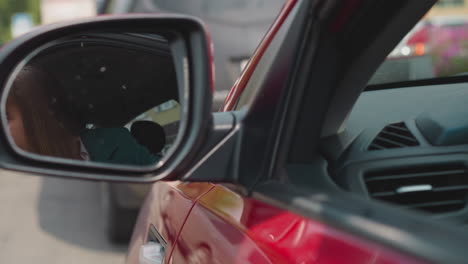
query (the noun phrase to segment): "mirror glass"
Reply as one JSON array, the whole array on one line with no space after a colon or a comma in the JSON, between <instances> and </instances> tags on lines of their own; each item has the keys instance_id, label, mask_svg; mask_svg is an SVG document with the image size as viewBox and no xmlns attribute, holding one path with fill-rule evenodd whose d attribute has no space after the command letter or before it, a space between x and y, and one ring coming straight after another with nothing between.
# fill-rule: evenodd
<instances>
[{"instance_id":1,"label":"mirror glass","mask_svg":"<svg viewBox=\"0 0 468 264\"><path fill-rule=\"evenodd\" d=\"M186 74L177 72L175 59L171 42L163 34L141 33L90 32L90 33L68 36L43 46L32 54L15 69L10 78L6 88L7 96L2 102L6 114L2 116L9 129L10 141L20 153L34 157L59 158L90 163L103 163L115 165L148 166L157 164L169 153L179 133L182 104L179 95L183 93L182 84L178 77Z\"/></svg>"}]
</instances>

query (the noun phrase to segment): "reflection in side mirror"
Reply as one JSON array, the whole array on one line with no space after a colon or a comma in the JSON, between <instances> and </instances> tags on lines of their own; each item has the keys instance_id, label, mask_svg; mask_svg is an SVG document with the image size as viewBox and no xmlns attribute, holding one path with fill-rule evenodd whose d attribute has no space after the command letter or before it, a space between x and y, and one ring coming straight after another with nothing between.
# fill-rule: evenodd
<instances>
[{"instance_id":1,"label":"reflection in side mirror","mask_svg":"<svg viewBox=\"0 0 468 264\"><path fill-rule=\"evenodd\" d=\"M29 59L16 69L10 79L5 107L11 142L20 153L36 158L47 157L61 158L76 161L138 166L149 166L158 163L170 149L179 132L180 108L180 89L173 58L168 40L158 34L93 32L68 37L49 43L41 48Z\"/></svg>"}]
</instances>

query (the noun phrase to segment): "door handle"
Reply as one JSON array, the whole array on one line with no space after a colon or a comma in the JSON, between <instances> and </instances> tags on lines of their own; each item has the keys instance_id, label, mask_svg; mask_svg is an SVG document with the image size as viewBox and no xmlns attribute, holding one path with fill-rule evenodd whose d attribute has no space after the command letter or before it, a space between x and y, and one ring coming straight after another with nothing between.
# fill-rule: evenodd
<instances>
[{"instance_id":1,"label":"door handle","mask_svg":"<svg viewBox=\"0 0 468 264\"><path fill-rule=\"evenodd\" d=\"M139 260L140 264L162 264L164 260L165 252L166 247L167 243L161 235L153 225L151 225L148 234L147 243L141 246L140 249Z\"/></svg>"}]
</instances>

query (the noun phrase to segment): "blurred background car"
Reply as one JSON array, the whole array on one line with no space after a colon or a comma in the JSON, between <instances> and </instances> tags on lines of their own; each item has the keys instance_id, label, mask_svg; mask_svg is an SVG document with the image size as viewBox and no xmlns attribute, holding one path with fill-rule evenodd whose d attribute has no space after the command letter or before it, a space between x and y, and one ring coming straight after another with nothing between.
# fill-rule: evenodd
<instances>
[{"instance_id":1,"label":"blurred background car","mask_svg":"<svg viewBox=\"0 0 468 264\"><path fill-rule=\"evenodd\" d=\"M429 79L429 78L468 74L468 3L463 0L445 0L438 3L407 35L394 49L389 55L387 60L381 66L371 80L369 84L381 83L385 83L390 80L402 82L413 80Z\"/></svg>"},{"instance_id":2,"label":"blurred background car","mask_svg":"<svg viewBox=\"0 0 468 264\"><path fill-rule=\"evenodd\" d=\"M215 73L215 86L213 106L213 111L218 111L229 91L245 66L258 44L285 2L285 0L98 0L96 4L98 14L150 13L174 13L185 14L201 18L210 32L213 45ZM112 242L127 242L130 238L137 215L144 198L149 189L147 185L123 184L104 184L103 189L104 204L108 226L108 235ZM171 131L176 131L177 122L173 120L157 120L163 127L170 138ZM171 142L169 137L166 141Z\"/></svg>"},{"instance_id":3,"label":"blurred background car","mask_svg":"<svg viewBox=\"0 0 468 264\"><path fill-rule=\"evenodd\" d=\"M428 26L428 22L424 21L418 23L393 50L389 55L387 59L379 68L370 80L369 84L392 82L396 81L401 82L416 79L424 79L433 77L434 73L432 63L432 58L427 36Z\"/></svg>"}]
</instances>

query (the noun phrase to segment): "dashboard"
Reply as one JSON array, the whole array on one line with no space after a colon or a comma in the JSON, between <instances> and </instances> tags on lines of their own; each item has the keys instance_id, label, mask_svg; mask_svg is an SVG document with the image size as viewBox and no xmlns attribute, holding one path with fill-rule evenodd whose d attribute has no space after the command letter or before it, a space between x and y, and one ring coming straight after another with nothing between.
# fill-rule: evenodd
<instances>
[{"instance_id":1,"label":"dashboard","mask_svg":"<svg viewBox=\"0 0 468 264\"><path fill-rule=\"evenodd\" d=\"M356 103L346 122L345 130L338 135L324 139L321 146L321 151L328 161L328 170L335 183L344 190L406 208L425 212L435 217L464 223L468 221L468 89L466 83L448 84L402 88L364 92Z\"/></svg>"}]
</instances>

